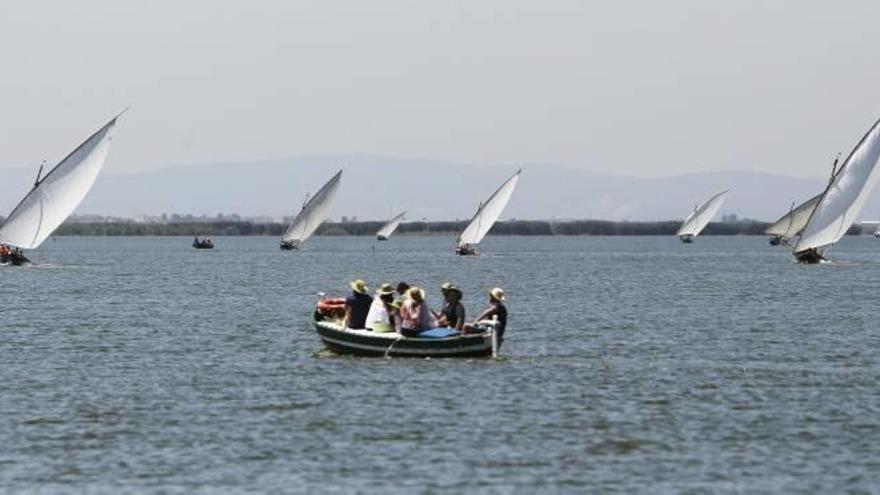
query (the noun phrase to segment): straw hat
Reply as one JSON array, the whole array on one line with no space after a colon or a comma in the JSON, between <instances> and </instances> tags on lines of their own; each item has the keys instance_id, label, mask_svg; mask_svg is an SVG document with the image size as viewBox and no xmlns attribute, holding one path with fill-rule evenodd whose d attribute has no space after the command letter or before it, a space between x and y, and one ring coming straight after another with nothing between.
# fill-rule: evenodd
<instances>
[{"instance_id":1,"label":"straw hat","mask_svg":"<svg viewBox=\"0 0 880 495\"><path fill-rule=\"evenodd\" d=\"M500 301L504 301L505 299L504 291L500 288L496 287L489 291L489 295L496 300Z\"/></svg>"},{"instance_id":2,"label":"straw hat","mask_svg":"<svg viewBox=\"0 0 880 495\"><path fill-rule=\"evenodd\" d=\"M413 286L407 292L407 297L421 303L425 298L425 291L417 287Z\"/></svg>"},{"instance_id":3,"label":"straw hat","mask_svg":"<svg viewBox=\"0 0 880 495\"><path fill-rule=\"evenodd\" d=\"M382 283L376 291L376 295L381 296L386 296L391 295L395 293L395 289L388 283Z\"/></svg>"},{"instance_id":4,"label":"straw hat","mask_svg":"<svg viewBox=\"0 0 880 495\"><path fill-rule=\"evenodd\" d=\"M362 279L358 279L353 281L349 285L353 291L361 294L365 294L368 289L365 284L365 283Z\"/></svg>"},{"instance_id":5,"label":"straw hat","mask_svg":"<svg viewBox=\"0 0 880 495\"><path fill-rule=\"evenodd\" d=\"M455 292L458 294L458 298L461 299L463 294L462 290L453 284L449 283L444 283L441 287L441 291L444 293Z\"/></svg>"}]
</instances>

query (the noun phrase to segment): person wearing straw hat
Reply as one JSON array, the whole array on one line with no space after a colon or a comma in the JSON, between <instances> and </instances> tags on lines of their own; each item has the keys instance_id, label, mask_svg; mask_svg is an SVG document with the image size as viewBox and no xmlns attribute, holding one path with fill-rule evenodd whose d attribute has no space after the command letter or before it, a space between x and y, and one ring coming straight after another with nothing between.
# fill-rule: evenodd
<instances>
[{"instance_id":1,"label":"person wearing straw hat","mask_svg":"<svg viewBox=\"0 0 880 495\"><path fill-rule=\"evenodd\" d=\"M400 333L406 337L417 337L420 332L435 327L431 314L427 307L424 290L414 286L407 291L406 296L407 296L400 309L401 325Z\"/></svg>"},{"instance_id":2,"label":"person wearing straw hat","mask_svg":"<svg viewBox=\"0 0 880 495\"><path fill-rule=\"evenodd\" d=\"M368 288L363 280L359 279L353 281L349 284L352 290L352 294L346 298L345 305L344 327L354 329L364 329L367 318L373 299L370 295L367 294Z\"/></svg>"},{"instance_id":3,"label":"person wearing straw hat","mask_svg":"<svg viewBox=\"0 0 880 495\"><path fill-rule=\"evenodd\" d=\"M496 315L498 321L497 334L500 340L502 338L506 328L507 318L507 310L504 303L505 299L504 291L500 288L496 287L489 291L489 306L478 315L474 323L464 325L463 333L479 333L485 331L485 327L480 323L492 320Z\"/></svg>"},{"instance_id":4,"label":"person wearing straw hat","mask_svg":"<svg viewBox=\"0 0 880 495\"><path fill-rule=\"evenodd\" d=\"M391 284L383 283L376 291L366 319L365 329L378 332L390 332L394 330L390 317L390 305L393 301L395 291Z\"/></svg>"},{"instance_id":5,"label":"person wearing straw hat","mask_svg":"<svg viewBox=\"0 0 880 495\"><path fill-rule=\"evenodd\" d=\"M453 284L446 282L440 286L445 302L440 313L433 313L439 325L455 329L462 332L465 321L465 309L461 301L463 294L461 290Z\"/></svg>"}]
</instances>

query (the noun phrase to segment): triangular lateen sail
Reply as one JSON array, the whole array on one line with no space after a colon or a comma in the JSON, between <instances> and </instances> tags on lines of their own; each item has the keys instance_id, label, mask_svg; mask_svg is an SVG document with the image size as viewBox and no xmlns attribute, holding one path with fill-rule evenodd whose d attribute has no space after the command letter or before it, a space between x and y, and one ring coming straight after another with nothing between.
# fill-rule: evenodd
<instances>
[{"instance_id":1,"label":"triangular lateen sail","mask_svg":"<svg viewBox=\"0 0 880 495\"><path fill-rule=\"evenodd\" d=\"M404 218L406 211L405 211L390 219L387 223L381 227L377 233L377 237L386 239L390 237L394 232L400 224Z\"/></svg>"},{"instance_id":2,"label":"triangular lateen sail","mask_svg":"<svg viewBox=\"0 0 880 495\"><path fill-rule=\"evenodd\" d=\"M831 245L840 240L856 219L880 175L880 169L877 165L880 158L880 119L870 129L852 151L825 190L810 217L794 249L795 255L809 251L813 251L820 255Z\"/></svg>"},{"instance_id":3,"label":"triangular lateen sail","mask_svg":"<svg viewBox=\"0 0 880 495\"><path fill-rule=\"evenodd\" d=\"M465 228L459 235L457 240L458 246L471 245L476 245L481 241L501 215L504 209L508 203L515 188L522 170L520 169L494 192L487 201L480 206L474 216Z\"/></svg>"},{"instance_id":4,"label":"triangular lateen sail","mask_svg":"<svg viewBox=\"0 0 880 495\"><path fill-rule=\"evenodd\" d=\"M810 216L821 198L822 193L820 193L794 208L766 229L765 233L769 235L774 235L789 239L797 235L805 226Z\"/></svg>"},{"instance_id":5,"label":"triangular lateen sail","mask_svg":"<svg viewBox=\"0 0 880 495\"><path fill-rule=\"evenodd\" d=\"M114 128L120 113L81 144L50 171L42 177L9 215L0 228L0 243L11 245L24 249L36 248L75 211L94 183L106 159Z\"/></svg>"},{"instance_id":6,"label":"triangular lateen sail","mask_svg":"<svg viewBox=\"0 0 880 495\"><path fill-rule=\"evenodd\" d=\"M686 219L676 234L678 236L687 236L696 237L708 224L720 208L729 190L725 190L715 195L694 210Z\"/></svg>"},{"instance_id":7,"label":"triangular lateen sail","mask_svg":"<svg viewBox=\"0 0 880 495\"><path fill-rule=\"evenodd\" d=\"M342 170L340 170L305 204L300 212L292 222L282 237L282 241L286 243L300 244L310 237L328 217L341 180Z\"/></svg>"}]
</instances>

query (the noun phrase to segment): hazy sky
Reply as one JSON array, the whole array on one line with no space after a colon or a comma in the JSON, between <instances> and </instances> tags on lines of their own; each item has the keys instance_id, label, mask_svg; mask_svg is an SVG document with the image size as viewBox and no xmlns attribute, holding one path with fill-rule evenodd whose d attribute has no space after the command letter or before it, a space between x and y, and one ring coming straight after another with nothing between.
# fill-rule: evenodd
<instances>
[{"instance_id":1,"label":"hazy sky","mask_svg":"<svg viewBox=\"0 0 880 495\"><path fill-rule=\"evenodd\" d=\"M342 152L358 152L452 160L478 164L550 162L604 171L649 176L718 169L752 169L814 177L825 176L835 152L848 151L880 114L879 2L777 1L479 1L166 1L86 0L79 2L3 2L0 13L0 167L58 160L120 108L133 106L120 123L106 170L120 172L175 164Z\"/></svg>"}]
</instances>

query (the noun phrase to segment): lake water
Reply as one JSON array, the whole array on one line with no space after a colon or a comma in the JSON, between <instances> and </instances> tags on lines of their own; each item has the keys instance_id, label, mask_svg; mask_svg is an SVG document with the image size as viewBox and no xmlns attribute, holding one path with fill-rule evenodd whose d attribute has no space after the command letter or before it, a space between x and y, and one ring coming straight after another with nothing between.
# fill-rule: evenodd
<instances>
[{"instance_id":1,"label":"lake water","mask_svg":"<svg viewBox=\"0 0 880 495\"><path fill-rule=\"evenodd\" d=\"M705 237L688 246L671 237L493 237L484 242L484 257L458 258L447 237L398 237L382 244L367 238L313 238L302 252L280 252L275 238L218 238L216 251L192 251L189 238L56 238L31 255L38 264L24 268L0 267L5 303L0 309L0 483L4 492L161 493L276 492L669 492L877 492L880 488L880 330L877 299L880 276L880 242L871 237L847 238L830 253L836 262L819 266L798 266L786 249L769 247L763 237ZM464 288L466 309L472 315L484 306L486 290L497 285L507 290L510 318L501 360L415 360L335 357L324 353L309 318L318 291L341 294L352 278L364 278L370 285L405 280L427 287L429 303L440 306L438 285L449 280Z\"/></svg>"}]
</instances>

